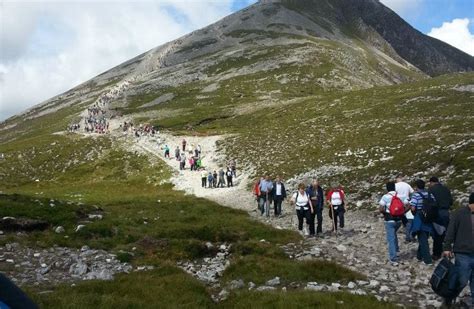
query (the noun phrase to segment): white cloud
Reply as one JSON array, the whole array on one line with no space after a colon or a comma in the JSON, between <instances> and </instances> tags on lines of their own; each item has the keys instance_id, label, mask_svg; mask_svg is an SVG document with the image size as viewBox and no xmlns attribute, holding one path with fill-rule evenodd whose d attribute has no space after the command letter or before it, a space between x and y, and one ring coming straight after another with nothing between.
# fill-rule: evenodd
<instances>
[{"instance_id":1,"label":"white cloud","mask_svg":"<svg viewBox=\"0 0 474 309\"><path fill-rule=\"evenodd\" d=\"M419 6L423 1L424 0L381 0L382 3L396 12L400 14L400 13L404 13Z\"/></svg>"},{"instance_id":2,"label":"white cloud","mask_svg":"<svg viewBox=\"0 0 474 309\"><path fill-rule=\"evenodd\" d=\"M85 1L79 2L67 1L0 2L0 36L2 48L0 50L0 121L44 100L63 92L117 65L150 49L224 17L231 12L232 0L213 1L203 0L189 2L174 0L154 2L150 1L131 1L120 0L103 2Z\"/></svg>"},{"instance_id":3,"label":"white cloud","mask_svg":"<svg viewBox=\"0 0 474 309\"><path fill-rule=\"evenodd\" d=\"M450 22L444 22L441 27L437 28L432 28L428 35L443 41L473 56L474 56L474 34L470 32L469 25L471 21L467 18L462 19L455 19Z\"/></svg>"}]
</instances>

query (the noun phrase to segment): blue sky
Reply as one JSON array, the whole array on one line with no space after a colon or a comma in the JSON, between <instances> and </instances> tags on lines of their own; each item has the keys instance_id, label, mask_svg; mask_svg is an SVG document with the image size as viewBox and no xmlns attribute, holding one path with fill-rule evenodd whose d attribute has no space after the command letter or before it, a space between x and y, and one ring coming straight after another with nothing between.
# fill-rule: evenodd
<instances>
[{"instance_id":1,"label":"blue sky","mask_svg":"<svg viewBox=\"0 0 474 309\"><path fill-rule=\"evenodd\" d=\"M53 96L63 92L91 78L104 71L145 51L212 23L229 14L256 2L254 0L66 0L0 0L0 121L20 112ZM474 55L474 0L381 0L421 32L433 36Z\"/></svg>"}]
</instances>

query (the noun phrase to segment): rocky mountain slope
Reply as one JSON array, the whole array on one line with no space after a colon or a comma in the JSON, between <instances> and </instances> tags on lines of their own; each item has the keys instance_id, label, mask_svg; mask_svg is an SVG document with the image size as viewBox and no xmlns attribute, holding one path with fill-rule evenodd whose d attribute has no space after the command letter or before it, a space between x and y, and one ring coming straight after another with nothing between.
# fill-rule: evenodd
<instances>
[{"instance_id":1,"label":"rocky mountain slope","mask_svg":"<svg viewBox=\"0 0 474 309\"><path fill-rule=\"evenodd\" d=\"M474 183L471 170L474 165L474 93L473 71L473 58L443 43L422 35L377 1L322 0L282 1L261 1L218 22L131 59L85 83L0 124L0 269L28 291L42 307L124 307L177 306L238 308L252 306L306 307L393 308L388 301L409 306L436 307L440 301L430 292L426 283L431 267L418 267L414 243L403 244L401 267L387 265L383 226L378 218L362 208L373 210L387 180L402 171L411 180L436 174L453 189L457 207L463 204ZM334 181L345 185L349 198L348 228L336 237L327 231L321 239L303 239L295 231L295 218L287 204L284 217L267 219L257 216L249 188L254 178L265 173L284 177L289 190L317 175L325 188ZM175 148L183 138L204 147L204 164L213 170L224 166L229 158L236 159L239 176L234 188L210 189L200 187L200 174L178 170L174 160L163 161L162 152L165 144ZM111 134L67 133L64 128L71 123L82 123L89 107L99 104L110 124ZM118 128L125 121L158 126L168 132L139 138ZM42 230L6 230L5 222L41 222ZM114 279L79 283L83 279ZM325 216L324 231L332 228Z\"/></svg>"},{"instance_id":2,"label":"rocky mountain slope","mask_svg":"<svg viewBox=\"0 0 474 309\"><path fill-rule=\"evenodd\" d=\"M27 132L35 127L32 118L57 116L61 126L73 121L79 112L105 94L113 95L112 107L116 113L125 114L156 121L167 115L179 113L189 107L211 105L227 115L236 113L234 107L244 104L262 105L271 101L317 94L332 90L345 91L368 88L378 85L389 85L423 79L429 76L458 71L471 71L474 67L474 58L446 44L419 33L386 7L374 0L354 1L319 1L285 1L262 1L227 17L214 24L156 48L120 65L65 93L51 99L1 124L2 140L9 139L8 128L15 127L14 132ZM30 124L24 128L23 122Z\"/></svg>"}]
</instances>

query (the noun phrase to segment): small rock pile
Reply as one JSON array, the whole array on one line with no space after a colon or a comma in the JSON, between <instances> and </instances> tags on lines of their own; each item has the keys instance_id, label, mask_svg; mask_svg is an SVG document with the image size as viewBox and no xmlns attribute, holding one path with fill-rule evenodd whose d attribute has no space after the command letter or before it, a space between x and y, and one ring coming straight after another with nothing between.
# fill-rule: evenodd
<instances>
[{"instance_id":1,"label":"small rock pile","mask_svg":"<svg viewBox=\"0 0 474 309\"><path fill-rule=\"evenodd\" d=\"M8 243L4 246L0 246L0 267L6 276L10 278L19 285L39 285L47 283L52 284L58 284L83 280L111 280L116 273L128 273L134 269L130 264L118 261L115 255L102 250L94 250L84 245L81 249L76 249L60 247L53 247L46 249L35 249L24 247L17 243Z\"/></svg>"},{"instance_id":2,"label":"small rock pile","mask_svg":"<svg viewBox=\"0 0 474 309\"><path fill-rule=\"evenodd\" d=\"M218 283L219 279L222 275L224 271L230 264L229 257L230 259L230 245L225 244L221 244L215 257L208 257L198 261L182 261L177 263L179 267L206 284L211 285ZM209 249L213 249L214 247L213 243L208 242L206 245Z\"/></svg>"}]
</instances>

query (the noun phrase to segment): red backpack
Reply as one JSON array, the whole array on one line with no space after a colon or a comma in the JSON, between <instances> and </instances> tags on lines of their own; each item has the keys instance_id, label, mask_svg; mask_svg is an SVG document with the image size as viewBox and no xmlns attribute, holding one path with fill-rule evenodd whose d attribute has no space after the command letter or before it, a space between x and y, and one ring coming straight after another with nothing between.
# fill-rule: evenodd
<instances>
[{"instance_id":1,"label":"red backpack","mask_svg":"<svg viewBox=\"0 0 474 309\"><path fill-rule=\"evenodd\" d=\"M397 194L396 194L392 196L392 199L389 208L389 212L392 217L400 217L404 215L405 211L404 205L400 198L398 198Z\"/></svg>"}]
</instances>

